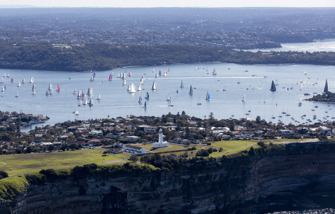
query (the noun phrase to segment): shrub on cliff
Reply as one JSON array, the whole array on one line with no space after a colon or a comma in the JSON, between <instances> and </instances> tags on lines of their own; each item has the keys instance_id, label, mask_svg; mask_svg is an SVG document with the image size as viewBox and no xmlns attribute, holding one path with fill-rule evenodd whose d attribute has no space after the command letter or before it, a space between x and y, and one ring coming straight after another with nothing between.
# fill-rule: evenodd
<instances>
[{"instance_id":1,"label":"shrub on cliff","mask_svg":"<svg viewBox=\"0 0 335 214\"><path fill-rule=\"evenodd\" d=\"M185 159L177 156L173 154L164 156L162 156L158 154L155 154L151 155L141 156L141 162L145 163L150 164L161 169L166 170L179 169L183 167L183 163Z\"/></svg>"},{"instance_id":2,"label":"shrub on cliff","mask_svg":"<svg viewBox=\"0 0 335 214\"><path fill-rule=\"evenodd\" d=\"M25 190L27 185L28 185L28 181L26 180L25 176L13 176L15 177L10 177L0 180L0 201L2 200L9 201L13 200L16 196L16 195L21 193Z\"/></svg>"},{"instance_id":3,"label":"shrub on cliff","mask_svg":"<svg viewBox=\"0 0 335 214\"><path fill-rule=\"evenodd\" d=\"M204 157L208 157L210 153L209 152L208 150L203 149L199 150L196 154L196 156Z\"/></svg>"},{"instance_id":4,"label":"shrub on cliff","mask_svg":"<svg viewBox=\"0 0 335 214\"><path fill-rule=\"evenodd\" d=\"M91 175L97 170L98 166L96 164L92 163L90 164L89 164L82 166L77 166L72 169L71 174L73 176L76 178L80 178L85 177Z\"/></svg>"},{"instance_id":5,"label":"shrub on cliff","mask_svg":"<svg viewBox=\"0 0 335 214\"><path fill-rule=\"evenodd\" d=\"M47 180L45 175L38 173L34 173L36 174L29 174L25 175L26 179L27 180L29 184L41 184L46 182L46 180Z\"/></svg>"},{"instance_id":6,"label":"shrub on cliff","mask_svg":"<svg viewBox=\"0 0 335 214\"><path fill-rule=\"evenodd\" d=\"M0 171L0 179L8 177L8 173L4 171Z\"/></svg>"}]
</instances>

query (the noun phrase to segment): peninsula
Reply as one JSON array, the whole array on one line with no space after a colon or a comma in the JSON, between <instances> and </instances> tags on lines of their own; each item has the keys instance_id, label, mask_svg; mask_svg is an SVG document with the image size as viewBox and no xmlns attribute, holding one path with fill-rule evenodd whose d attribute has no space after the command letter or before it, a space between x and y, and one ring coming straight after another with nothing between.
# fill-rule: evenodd
<instances>
[{"instance_id":1,"label":"peninsula","mask_svg":"<svg viewBox=\"0 0 335 214\"><path fill-rule=\"evenodd\" d=\"M329 91L328 88L328 82L326 79L326 81L323 93L321 94L314 95L312 98L307 99L308 101L323 102L331 103L335 103L335 93Z\"/></svg>"}]
</instances>

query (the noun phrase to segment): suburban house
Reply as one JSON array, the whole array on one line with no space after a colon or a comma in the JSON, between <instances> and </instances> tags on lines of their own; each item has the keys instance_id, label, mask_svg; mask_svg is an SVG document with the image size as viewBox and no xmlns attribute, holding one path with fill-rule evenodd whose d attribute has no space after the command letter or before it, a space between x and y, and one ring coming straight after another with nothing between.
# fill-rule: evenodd
<instances>
[{"instance_id":1,"label":"suburban house","mask_svg":"<svg viewBox=\"0 0 335 214\"><path fill-rule=\"evenodd\" d=\"M135 146L127 145L123 148L124 153L125 152L130 153L134 155L137 155L146 154L147 151L143 148Z\"/></svg>"}]
</instances>

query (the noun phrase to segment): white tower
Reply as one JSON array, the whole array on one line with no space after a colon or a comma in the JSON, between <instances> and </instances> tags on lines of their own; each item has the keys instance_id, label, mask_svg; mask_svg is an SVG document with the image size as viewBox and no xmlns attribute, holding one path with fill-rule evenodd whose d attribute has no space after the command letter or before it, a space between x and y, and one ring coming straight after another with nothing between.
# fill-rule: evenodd
<instances>
[{"instance_id":1,"label":"white tower","mask_svg":"<svg viewBox=\"0 0 335 214\"><path fill-rule=\"evenodd\" d=\"M161 128L159 131L159 139L158 143L161 144L163 143L163 133Z\"/></svg>"},{"instance_id":2,"label":"white tower","mask_svg":"<svg viewBox=\"0 0 335 214\"><path fill-rule=\"evenodd\" d=\"M157 148L168 147L169 145L169 143L165 141L164 143L163 138L163 133L161 128L159 131L159 133L158 142L154 143L153 144L153 148Z\"/></svg>"}]
</instances>

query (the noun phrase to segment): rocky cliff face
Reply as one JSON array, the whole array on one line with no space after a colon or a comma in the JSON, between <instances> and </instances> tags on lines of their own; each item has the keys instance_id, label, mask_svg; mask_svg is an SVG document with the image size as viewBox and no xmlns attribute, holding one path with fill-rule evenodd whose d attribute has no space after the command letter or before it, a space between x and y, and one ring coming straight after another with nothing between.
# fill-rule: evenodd
<instances>
[{"instance_id":1,"label":"rocky cliff face","mask_svg":"<svg viewBox=\"0 0 335 214\"><path fill-rule=\"evenodd\" d=\"M328 144L288 145L281 151L265 155L245 158L236 158L220 165L214 161L194 167L198 170L185 170L145 174L135 177L101 178L90 177L86 179L76 180L69 178L56 182L30 186L26 193L17 197L16 206L11 209L15 213L133 213L237 213L262 212L287 208L309 208L317 206L334 206L335 186L335 146Z\"/></svg>"}]
</instances>

